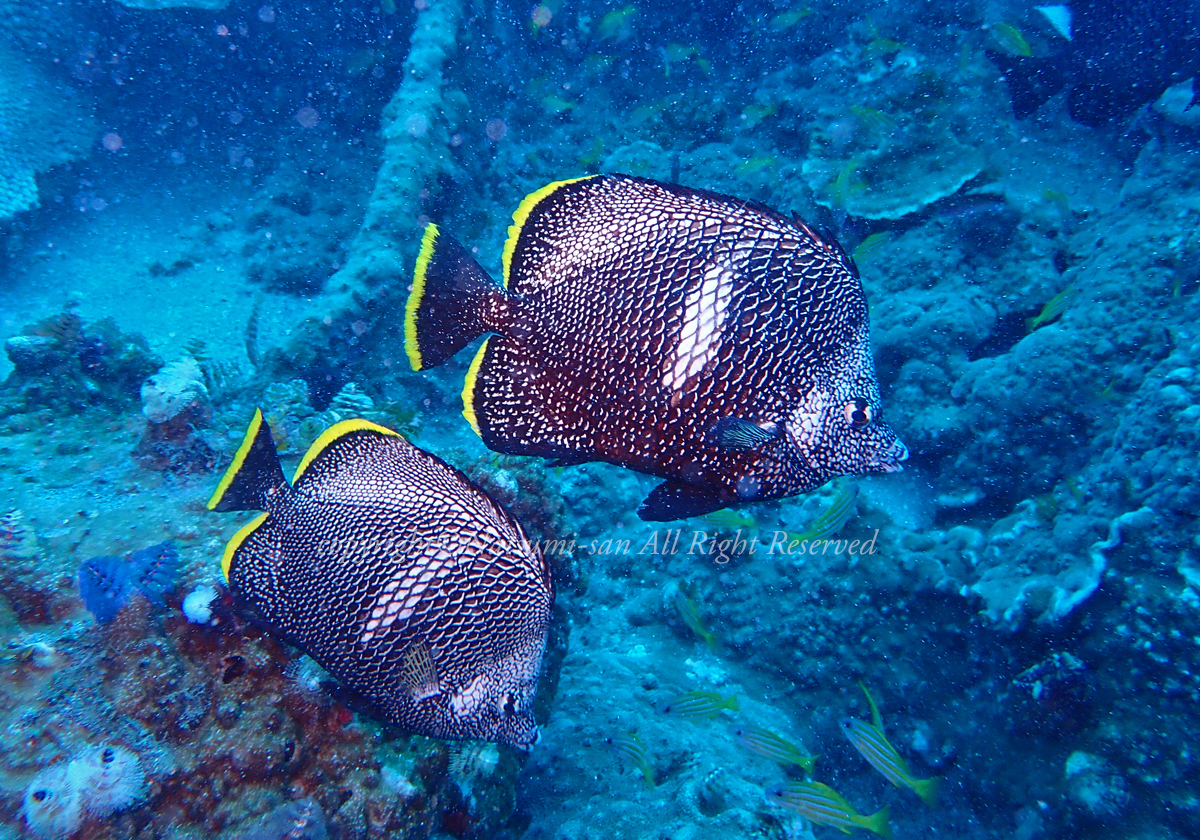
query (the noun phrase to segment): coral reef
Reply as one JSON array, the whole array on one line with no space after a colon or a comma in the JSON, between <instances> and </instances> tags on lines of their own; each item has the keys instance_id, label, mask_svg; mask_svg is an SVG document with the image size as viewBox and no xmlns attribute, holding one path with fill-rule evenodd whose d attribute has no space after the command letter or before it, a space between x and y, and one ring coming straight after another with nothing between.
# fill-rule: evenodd
<instances>
[{"instance_id":1,"label":"coral reef","mask_svg":"<svg viewBox=\"0 0 1200 840\"><path fill-rule=\"evenodd\" d=\"M205 375L196 359L189 355L169 363L143 383L141 388L142 412L146 420L146 430L133 453L147 469L175 472L204 472L215 468L215 450L200 431L211 424L212 410Z\"/></svg>"},{"instance_id":2,"label":"coral reef","mask_svg":"<svg viewBox=\"0 0 1200 840\"><path fill-rule=\"evenodd\" d=\"M891 805L898 836L1013 837L1200 836L1197 796L1200 605L1200 294L1200 161L1189 85L1143 91L1148 108L1118 130L1095 132L1072 120L1059 98L1015 119L999 74L1081 46L1032 23L1040 13L1016 3L768 5L715 15L712 4L465 4L444 0L291 9L271 2L209 15L197 11L0 0L10 39L0 50L0 93L0 197L6 349L15 369L0 394L0 774L1 835L121 837L374 837L813 836L811 827L763 799L763 790L800 775L744 748L734 732L759 725L822 754L813 773L861 808ZM478 246L494 275L515 202L548 181L597 170L632 171L795 211L853 252L869 297L885 411L913 452L905 474L863 483L843 537L876 537L874 554L788 555L768 550L774 532L800 533L832 502L836 489L652 531L632 513L650 480L600 463L561 468L487 453L458 417L464 364L420 378L405 372L398 317L421 224L441 220ZM359 414L419 436L513 510L552 557L561 598L539 708L545 740L526 758L474 744L454 748L377 727L309 661L245 624L219 580L218 557L233 528L204 517L208 462L227 462L256 403L264 408L281 451L293 462L328 423ZM74 575L92 555L118 556L169 538L179 547L178 588L128 600L102 625L89 617ZM930 810L873 775L840 738L839 718L865 715L857 679L877 693L894 745L916 773L946 776L946 797ZM67 768L107 745L135 755L145 782L132 806L100 817L71 794ZM125 143L40 180L72 212L17 214L37 202L35 177L87 150L80 98L56 80L61 72L99 103ZM153 384L139 415L142 383L163 366L145 343L88 313L110 312L178 357L180 336L202 334L217 357L251 361L252 380L205 358L202 346ZM661 699L694 688L739 694L740 717L691 722L658 714ZM119 267L83 279L92 245L120 227L155 229L122 252ZM102 299L101 290L134 277L196 324ZM114 212L146 194L188 205L177 232ZM128 454L147 425L180 419L146 471ZM695 548L694 535L714 532L755 552L720 555ZM713 648L681 621L672 592L690 596ZM64 291L80 308L11 334L60 304ZM188 311L176 296L182 287L205 288L204 306ZM355 237L376 157L382 158L363 230ZM111 573L99 589L124 591Z\"/></svg>"},{"instance_id":3,"label":"coral reef","mask_svg":"<svg viewBox=\"0 0 1200 840\"><path fill-rule=\"evenodd\" d=\"M0 148L0 222L39 205L36 175L81 157L87 149L92 131L89 112L82 99L60 81L49 76L40 65L19 53L7 39L0 46Z\"/></svg>"},{"instance_id":4,"label":"coral reef","mask_svg":"<svg viewBox=\"0 0 1200 840\"><path fill-rule=\"evenodd\" d=\"M75 414L93 405L114 409L127 407L138 398L143 381L163 363L151 352L142 336L123 334L110 318L87 324L72 310L29 326L5 342L5 351L15 368L0 388L0 416L46 412L53 414Z\"/></svg>"},{"instance_id":5,"label":"coral reef","mask_svg":"<svg viewBox=\"0 0 1200 840\"><path fill-rule=\"evenodd\" d=\"M820 204L863 219L888 220L903 218L954 194L984 171L987 158L984 149L1004 134L1003 112L996 105L1005 101L998 89L999 75L979 52L964 66L958 54L930 54L917 47L887 40L877 33L860 33L845 49L827 54L813 66L821 82L806 93L815 111L808 154L802 172ZM852 85L857 95L849 103L843 93Z\"/></svg>"}]
</instances>

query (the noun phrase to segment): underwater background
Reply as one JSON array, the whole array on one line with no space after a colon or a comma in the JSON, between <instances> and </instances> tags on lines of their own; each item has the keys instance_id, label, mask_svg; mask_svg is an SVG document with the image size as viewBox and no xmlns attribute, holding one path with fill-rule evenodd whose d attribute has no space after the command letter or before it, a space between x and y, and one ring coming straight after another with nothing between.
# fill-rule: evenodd
<instances>
[{"instance_id":1,"label":"underwater background","mask_svg":"<svg viewBox=\"0 0 1200 840\"><path fill-rule=\"evenodd\" d=\"M782 794L810 778L830 786L863 816L886 809L896 838L1200 837L1200 526L1200 114L1192 78L1200 69L1200 10L1194 2L1037 4L1004 0L725 3L384 1L378 4L140 0L0 1L0 622L0 838L789 838L838 836ZM601 463L562 467L487 451L460 414L466 353L435 371L412 373L404 349L404 307L424 224L446 224L495 277L512 213L526 195L552 181L595 172L632 174L735 196L791 213L837 238L860 268L886 418L912 453L901 474L837 480L811 494L672 523L642 523L635 510L656 480ZM508 746L414 737L367 716L310 660L233 609L221 572L222 548L244 520L204 508L260 406L289 470L330 423L359 416L396 430L463 471L518 519L551 559L558 596L537 700L542 740L526 755ZM932 805L871 767L844 720L876 721L915 779L941 779ZM868 552L789 552L803 538L871 541Z\"/></svg>"}]
</instances>

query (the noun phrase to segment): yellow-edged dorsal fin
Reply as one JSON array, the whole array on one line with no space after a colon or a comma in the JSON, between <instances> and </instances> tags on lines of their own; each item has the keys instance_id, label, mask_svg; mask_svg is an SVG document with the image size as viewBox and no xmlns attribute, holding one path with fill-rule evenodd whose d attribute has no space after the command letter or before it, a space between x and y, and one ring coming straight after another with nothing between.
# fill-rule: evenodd
<instances>
[{"instance_id":1,"label":"yellow-edged dorsal fin","mask_svg":"<svg viewBox=\"0 0 1200 840\"><path fill-rule=\"evenodd\" d=\"M338 422L324 431L311 446L301 461L294 475L292 484L295 484L315 459L334 442L348 434L358 431L371 431L384 435L394 437L404 437L397 432L362 418L357 418Z\"/></svg>"},{"instance_id":2,"label":"yellow-edged dorsal fin","mask_svg":"<svg viewBox=\"0 0 1200 840\"><path fill-rule=\"evenodd\" d=\"M506 290L509 285L511 262L521 230L534 207L549 195L566 185L598 176L593 175L551 182L526 196L513 214L513 224L509 226L507 239L504 246L502 259L503 271L502 285Z\"/></svg>"}]
</instances>

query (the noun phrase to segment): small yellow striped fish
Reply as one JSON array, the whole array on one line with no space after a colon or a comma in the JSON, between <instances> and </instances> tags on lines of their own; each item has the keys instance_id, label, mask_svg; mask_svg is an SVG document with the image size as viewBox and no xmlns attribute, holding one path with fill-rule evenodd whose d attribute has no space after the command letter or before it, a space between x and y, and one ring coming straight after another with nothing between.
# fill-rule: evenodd
<instances>
[{"instance_id":1,"label":"small yellow striped fish","mask_svg":"<svg viewBox=\"0 0 1200 840\"><path fill-rule=\"evenodd\" d=\"M621 758L627 761L640 771L650 789L655 789L654 770L648 751L643 741L635 731L611 738L614 750Z\"/></svg>"},{"instance_id":2,"label":"small yellow striped fish","mask_svg":"<svg viewBox=\"0 0 1200 840\"><path fill-rule=\"evenodd\" d=\"M770 20L769 24L771 28L777 31L783 31L791 28L795 26L801 21L813 13L811 8L806 7L799 9L794 9L783 12L776 15Z\"/></svg>"},{"instance_id":3,"label":"small yellow striped fish","mask_svg":"<svg viewBox=\"0 0 1200 840\"><path fill-rule=\"evenodd\" d=\"M881 246L892 238L893 234L891 231L878 231L867 236L854 250L852 256L855 262L860 262L873 254Z\"/></svg>"},{"instance_id":4,"label":"small yellow striped fish","mask_svg":"<svg viewBox=\"0 0 1200 840\"><path fill-rule=\"evenodd\" d=\"M939 782L938 778L916 779L909 770L904 760L886 738L880 714L874 701L865 685L859 682L869 704L872 716L872 723L856 719L846 718L840 724L849 741L870 764L894 785L911 789L929 806L934 806Z\"/></svg>"},{"instance_id":5,"label":"small yellow striped fish","mask_svg":"<svg viewBox=\"0 0 1200 840\"><path fill-rule=\"evenodd\" d=\"M733 731L740 743L748 749L785 766L792 765L800 767L807 773L811 774L818 756L806 756L795 745L773 732L762 727L739 727Z\"/></svg>"},{"instance_id":6,"label":"small yellow striped fish","mask_svg":"<svg viewBox=\"0 0 1200 840\"><path fill-rule=\"evenodd\" d=\"M676 592L674 602L680 617L684 624L698 636L704 640L710 649L715 651L715 635L706 626L694 601L681 590Z\"/></svg>"},{"instance_id":7,"label":"small yellow striped fish","mask_svg":"<svg viewBox=\"0 0 1200 840\"><path fill-rule=\"evenodd\" d=\"M725 508L698 517L700 521L707 526L717 530L727 530L731 531L742 528L749 530L754 530L758 528L757 518L748 513Z\"/></svg>"},{"instance_id":8,"label":"small yellow striped fish","mask_svg":"<svg viewBox=\"0 0 1200 840\"><path fill-rule=\"evenodd\" d=\"M793 535L793 539L804 541L824 539L834 536L839 533L854 513L858 490L856 485L846 484L838 493L828 508L815 518L806 530L799 534Z\"/></svg>"},{"instance_id":9,"label":"small yellow striped fish","mask_svg":"<svg viewBox=\"0 0 1200 840\"><path fill-rule=\"evenodd\" d=\"M890 840L892 836L889 821L890 810L887 806L871 816L861 815L839 794L827 785L816 782L792 782L771 789L766 795L769 800L802 815L813 823L837 828L848 834L855 828L862 828Z\"/></svg>"},{"instance_id":10,"label":"small yellow striped fish","mask_svg":"<svg viewBox=\"0 0 1200 840\"><path fill-rule=\"evenodd\" d=\"M707 719L714 718L723 710L735 712L739 711L736 694L724 698L717 692L699 690L684 693L669 700L659 708L662 713L678 717L696 719L702 718Z\"/></svg>"},{"instance_id":11,"label":"small yellow striped fish","mask_svg":"<svg viewBox=\"0 0 1200 840\"><path fill-rule=\"evenodd\" d=\"M851 106L850 111L861 123L869 129L881 133L887 133L895 129L896 125L895 119L876 109L859 106Z\"/></svg>"},{"instance_id":12,"label":"small yellow striped fish","mask_svg":"<svg viewBox=\"0 0 1200 840\"><path fill-rule=\"evenodd\" d=\"M1027 320L1027 329L1031 332L1059 318L1067 309L1076 293L1074 289L1069 288L1060 292L1048 301L1037 315Z\"/></svg>"},{"instance_id":13,"label":"small yellow striped fish","mask_svg":"<svg viewBox=\"0 0 1200 840\"><path fill-rule=\"evenodd\" d=\"M840 167L833 184L833 200L835 207L844 208L847 200L852 194L866 189L866 185L859 174L861 160L856 157L846 162Z\"/></svg>"},{"instance_id":14,"label":"small yellow striped fish","mask_svg":"<svg viewBox=\"0 0 1200 840\"><path fill-rule=\"evenodd\" d=\"M998 22L991 27L991 33L995 41L1003 51L1015 57L1027 58L1032 56L1032 50L1028 42L1018 28L1006 22Z\"/></svg>"}]
</instances>

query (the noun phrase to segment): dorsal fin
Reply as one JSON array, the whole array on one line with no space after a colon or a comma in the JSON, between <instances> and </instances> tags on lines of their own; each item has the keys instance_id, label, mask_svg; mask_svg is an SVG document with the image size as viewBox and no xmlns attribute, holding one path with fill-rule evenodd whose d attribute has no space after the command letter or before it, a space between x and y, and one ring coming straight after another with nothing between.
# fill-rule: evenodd
<instances>
[{"instance_id":1,"label":"dorsal fin","mask_svg":"<svg viewBox=\"0 0 1200 840\"><path fill-rule=\"evenodd\" d=\"M864 693L870 708L872 719L872 723L877 730L881 733L883 732L883 723L878 708L869 691L863 682L859 679L858 684Z\"/></svg>"}]
</instances>

